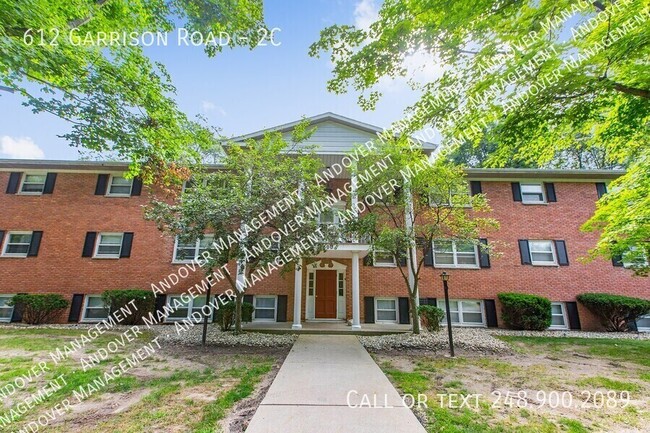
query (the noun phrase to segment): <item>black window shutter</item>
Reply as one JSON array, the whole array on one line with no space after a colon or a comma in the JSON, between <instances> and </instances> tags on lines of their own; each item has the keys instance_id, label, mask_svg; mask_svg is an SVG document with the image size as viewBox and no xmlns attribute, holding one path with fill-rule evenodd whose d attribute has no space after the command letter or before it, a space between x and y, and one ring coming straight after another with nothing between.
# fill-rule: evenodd
<instances>
[{"instance_id":1,"label":"black window shutter","mask_svg":"<svg viewBox=\"0 0 650 433\"><path fill-rule=\"evenodd\" d=\"M244 295L243 299L243 303L244 302L254 305L254 296L252 295Z\"/></svg>"},{"instance_id":2,"label":"black window shutter","mask_svg":"<svg viewBox=\"0 0 650 433\"><path fill-rule=\"evenodd\" d=\"M430 243L426 249L424 257L424 266L434 266L433 247L434 246Z\"/></svg>"},{"instance_id":3,"label":"black window shutter","mask_svg":"<svg viewBox=\"0 0 650 433\"><path fill-rule=\"evenodd\" d=\"M544 183L546 194L547 202L557 202L557 200L554 185L553 183Z\"/></svg>"},{"instance_id":4,"label":"black window shutter","mask_svg":"<svg viewBox=\"0 0 650 433\"><path fill-rule=\"evenodd\" d=\"M622 255L618 254L612 256L612 265L616 267L623 267L624 265L622 258Z\"/></svg>"},{"instance_id":5,"label":"black window shutter","mask_svg":"<svg viewBox=\"0 0 650 433\"><path fill-rule=\"evenodd\" d=\"M288 299L287 295L277 295L277 307L276 322L287 322L287 307Z\"/></svg>"},{"instance_id":6,"label":"black window shutter","mask_svg":"<svg viewBox=\"0 0 650 433\"><path fill-rule=\"evenodd\" d=\"M498 327L495 299L484 299L484 305L486 316L486 321L487 327L493 328Z\"/></svg>"},{"instance_id":7,"label":"black window shutter","mask_svg":"<svg viewBox=\"0 0 650 433\"><path fill-rule=\"evenodd\" d=\"M490 263L489 252L481 248L479 248L479 253L480 267L483 268L489 268L491 267ZM484 238L480 238L482 239L479 239L480 243L486 246L488 245L488 240Z\"/></svg>"},{"instance_id":8,"label":"black window shutter","mask_svg":"<svg viewBox=\"0 0 650 433\"><path fill-rule=\"evenodd\" d=\"M4 231L0 230L0 252L1 250L1 249L3 245Z\"/></svg>"},{"instance_id":9,"label":"black window shutter","mask_svg":"<svg viewBox=\"0 0 650 433\"><path fill-rule=\"evenodd\" d=\"M81 310L83 305L84 294L74 294L72 299L69 316L67 321L73 323L79 322Z\"/></svg>"},{"instance_id":10,"label":"black window shutter","mask_svg":"<svg viewBox=\"0 0 650 433\"><path fill-rule=\"evenodd\" d=\"M33 233L32 231L32 236L27 256L32 257L34 257L38 255L38 253L42 237L43 232L41 231L34 231Z\"/></svg>"},{"instance_id":11,"label":"black window shutter","mask_svg":"<svg viewBox=\"0 0 650 433\"><path fill-rule=\"evenodd\" d=\"M606 184L607 183L599 182L595 184L596 186L597 194L599 199L605 194L607 193L607 189Z\"/></svg>"},{"instance_id":12,"label":"black window shutter","mask_svg":"<svg viewBox=\"0 0 650 433\"><path fill-rule=\"evenodd\" d=\"M7 194L16 194L18 190L19 185L22 174L21 172L12 172L10 175L6 191Z\"/></svg>"},{"instance_id":13,"label":"black window shutter","mask_svg":"<svg viewBox=\"0 0 650 433\"><path fill-rule=\"evenodd\" d=\"M24 306L21 302L21 304L15 305L12 314L10 321L11 322L21 322L22 320Z\"/></svg>"},{"instance_id":14,"label":"black window shutter","mask_svg":"<svg viewBox=\"0 0 650 433\"><path fill-rule=\"evenodd\" d=\"M141 178L137 177L135 178L134 178L132 182L133 182L131 192L131 196L139 196L141 195L142 187L142 182Z\"/></svg>"},{"instance_id":15,"label":"black window shutter","mask_svg":"<svg viewBox=\"0 0 650 433\"><path fill-rule=\"evenodd\" d=\"M555 243L556 250L558 258L558 264L561 266L567 266L569 265L569 261L565 241L561 240L556 240Z\"/></svg>"},{"instance_id":16,"label":"black window shutter","mask_svg":"<svg viewBox=\"0 0 650 433\"><path fill-rule=\"evenodd\" d=\"M569 322L569 328L573 330L580 330L581 328L580 320L579 318L577 304L576 302L566 302L565 304L568 318Z\"/></svg>"},{"instance_id":17,"label":"black window shutter","mask_svg":"<svg viewBox=\"0 0 650 433\"><path fill-rule=\"evenodd\" d=\"M155 312L163 311L166 303L166 295L164 294L158 294L156 295L155 304Z\"/></svg>"},{"instance_id":18,"label":"black window shutter","mask_svg":"<svg viewBox=\"0 0 650 433\"><path fill-rule=\"evenodd\" d=\"M428 305L435 306L437 305L436 300L436 298L419 298L419 305Z\"/></svg>"},{"instance_id":19,"label":"black window shutter","mask_svg":"<svg viewBox=\"0 0 650 433\"><path fill-rule=\"evenodd\" d=\"M512 189L513 199L515 201L521 202L522 201L521 190L520 184L517 182L512 182L511 185Z\"/></svg>"},{"instance_id":20,"label":"black window shutter","mask_svg":"<svg viewBox=\"0 0 650 433\"><path fill-rule=\"evenodd\" d=\"M369 251L367 255L363 258L363 265L366 266L373 266L373 258L372 251Z\"/></svg>"},{"instance_id":21,"label":"black window shutter","mask_svg":"<svg viewBox=\"0 0 650 433\"><path fill-rule=\"evenodd\" d=\"M375 323L375 312L374 297L364 297L364 323Z\"/></svg>"},{"instance_id":22,"label":"black window shutter","mask_svg":"<svg viewBox=\"0 0 650 433\"><path fill-rule=\"evenodd\" d=\"M398 300L399 324L410 324L409 310L410 312L409 303L409 297L399 297Z\"/></svg>"},{"instance_id":23,"label":"black window shutter","mask_svg":"<svg viewBox=\"0 0 650 433\"><path fill-rule=\"evenodd\" d=\"M482 193L482 189L481 182L479 181L470 181L470 191L472 196L477 195L475 194L480 194Z\"/></svg>"},{"instance_id":24,"label":"black window shutter","mask_svg":"<svg viewBox=\"0 0 650 433\"><path fill-rule=\"evenodd\" d=\"M44 187L43 194L52 194L54 189L55 184L57 175L57 173L47 173Z\"/></svg>"},{"instance_id":25,"label":"black window shutter","mask_svg":"<svg viewBox=\"0 0 650 433\"><path fill-rule=\"evenodd\" d=\"M82 257L92 257L95 244L95 242L97 234L96 232L87 232L82 253Z\"/></svg>"},{"instance_id":26,"label":"black window shutter","mask_svg":"<svg viewBox=\"0 0 650 433\"><path fill-rule=\"evenodd\" d=\"M636 321L629 318L627 320L627 326L629 331L634 332L638 332L638 327Z\"/></svg>"},{"instance_id":27,"label":"black window shutter","mask_svg":"<svg viewBox=\"0 0 650 433\"><path fill-rule=\"evenodd\" d=\"M521 263L525 265L529 265L532 264L531 260L529 247L528 242L528 240L518 240L520 252L521 262Z\"/></svg>"},{"instance_id":28,"label":"black window shutter","mask_svg":"<svg viewBox=\"0 0 650 433\"><path fill-rule=\"evenodd\" d=\"M121 251L120 252L120 258L126 258L130 257L132 245L134 234L133 232L125 232L123 235Z\"/></svg>"},{"instance_id":29,"label":"black window shutter","mask_svg":"<svg viewBox=\"0 0 650 433\"><path fill-rule=\"evenodd\" d=\"M105 195L107 190L109 175L107 174L99 174L98 177L95 191L95 195Z\"/></svg>"}]
</instances>

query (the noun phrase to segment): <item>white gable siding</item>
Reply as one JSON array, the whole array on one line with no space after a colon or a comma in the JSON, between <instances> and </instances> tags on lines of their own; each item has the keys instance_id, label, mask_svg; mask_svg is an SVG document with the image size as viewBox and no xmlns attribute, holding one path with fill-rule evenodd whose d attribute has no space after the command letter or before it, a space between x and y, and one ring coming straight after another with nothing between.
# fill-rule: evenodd
<instances>
[{"instance_id":1,"label":"white gable siding","mask_svg":"<svg viewBox=\"0 0 650 433\"><path fill-rule=\"evenodd\" d=\"M318 128L308 140L300 144L303 145L312 146L317 145L317 153L346 153L358 145L377 138L374 134L364 131L356 129L331 121L326 121L313 126ZM291 134L289 131L283 134L285 140L291 140Z\"/></svg>"}]
</instances>

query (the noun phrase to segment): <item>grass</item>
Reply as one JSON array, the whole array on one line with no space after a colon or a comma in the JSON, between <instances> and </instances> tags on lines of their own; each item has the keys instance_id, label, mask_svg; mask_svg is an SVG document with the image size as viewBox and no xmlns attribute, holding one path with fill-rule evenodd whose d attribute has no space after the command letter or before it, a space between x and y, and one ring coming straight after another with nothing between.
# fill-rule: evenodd
<instances>
[{"instance_id":1,"label":"grass","mask_svg":"<svg viewBox=\"0 0 650 433\"><path fill-rule=\"evenodd\" d=\"M650 367L650 340L616 339L594 339L574 337L561 338L555 337L530 337L508 336L499 336L498 338L510 343L521 343L526 346L524 352L529 349L547 352L562 352L570 349L576 352L596 357L607 358L612 360L629 362L641 365L646 367Z\"/></svg>"},{"instance_id":2,"label":"grass","mask_svg":"<svg viewBox=\"0 0 650 433\"><path fill-rule=\"evenodd\" d=\"M632 382L623 382L600 376L594 376L581 379L576 382L578 386L586 387L603 388L607 390L620 391L639 391L641 387L637 384Z\"/></svg>"},{"instance_id":3,"label":"grass","mask_svg":"<svg viewBox=\"0 0 650 433\"><path fill-rule=\"evenodd\" d=\"M380 366L399 390L404 394L427 394L429 405L425 410L427 422L425 426L429 433L526 433L532 431L539 433L585 433L591 431L619 431L650 423L650 413L647 409L650 374L646 368L650 363L650 341L636 340L528 337L508 337L501 337L515 347L518 355L510 357L470 356L453 358L424 356L415 356L398 363L394 362L389 355L379 356ZM584 398L581 390L597 391L635 392L628 406L622 405L624 398L616 406L601 409L581 408ZM441 406L438 394L479 394L478 405L471 407L449 407L446 403ZM495 398L489 393L494 389L515 394L524 389L529 402L523 407L512 404L495 404ZM547 398L553 389L558 393L569 392L573 398L574 408L551 407L551 400L541 402L537 399ZM578 362L567 367L566 360ZM587 357L575 358L576 352ZM588 370L580 369L583 362ZM537 397L540 390L545 397Z\"/></svg>"},{"instance_id":4,"label":"grass","mask_svg":"<svg viewBox=\"0 0 650 433\"><path fill-rule=\"evenodd\" d=\"M185 368L182 362L169 365L169 355L160 352L142 362L138 367L140 376L129 370L83 401L93 407L91 412L81 412L68 415L69 420L62 424L48 427L48 431L60 433L75 430L90 432L118 431L123 432L159 431L172 430L177 431L212 432L235 404L253 393L256 385L273 367L276 358L260 355L243 355L237 354L218 356L217 360L203 364L195 359L188 359L190 368ZM40 360L46 360L51 369L11 397L15 404L63 373L66 384L5 428L0 427L0 432L18 430L67 397L74 405L77 401L71 392L89 383L140 347L150 335L144 335L85 372L75 357L68 358L57 365L50 360L49 352L84 334L87 330L26 328L4 330L0 338L0 384L5 384L26 373ZM109 331L89 343L81 352L85 356L95 351L120 335L120 332ZM129 404L121 413L112 413L105 401L120 404L128 400ZM11 356L6 352L13 349L22 351L16 356ZM75 424L78 417L84 425ZM30 357L21 352L29 352ZM8 407L0 413L8 412Z\"/></svg>"}]
</instances>

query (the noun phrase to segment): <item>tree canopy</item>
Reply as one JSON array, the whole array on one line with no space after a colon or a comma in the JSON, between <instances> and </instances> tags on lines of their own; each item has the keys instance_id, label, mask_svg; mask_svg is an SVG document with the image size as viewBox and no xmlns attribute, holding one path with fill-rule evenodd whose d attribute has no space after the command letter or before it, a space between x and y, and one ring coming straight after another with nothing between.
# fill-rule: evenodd
<instances>
[{"instance_id":1,"label":"tree canopy","mask_svg":"<svg viewBox=\"0 0 650 433\"><path fill-rule=\"evenodd\" d=\"M191 186L178 197L156 196L147 212L148 218L156 221L161 229L178 237L183 242L193 242L197 239L209 239L201 248L211 254L205 265L207 274L229 263L237 262L239 274L246 279L238 282L235 276L224 273L237 297L236 332L241 330L241 304L245 290L272 272L282 272L293 268L300 258L313 256L338 241L338 234L319 230L317 219L310 217L308 210L325 198L325 189L315 181L322 165L310 149L298 148L284 140L280 132L267 133L262 140L248 140L244 145L233 143L228 145L219 170L201 172L201 167L197 167L191 178ZM294 130L293 143L301 143L311 132L303 122Z\"/></svg>"},{"instance_id":2,"label":"tree canopy","mask_svg":"<svg viewBox=\"0 0 650 433\"><path fill-rule=\"evenodd\" d=\"M368 211L346 224L347 229L364 238L370 239L373 252L391 255L404 281L410 301L411 321L414 333L420 333L417 303L420 277L426 255L432 255L433 241L445 239L440 245L454 241L473 249L475 245L484 250L491 248L479 242L481 236L498 227L498 222L486 216L490 209L483 194L470 195L467 181L462 169L443 160L433 161L409 139L401 139L378 142L374 151L359 161L356 172L364 173L381 161L390 161L386 168L359 185L358 196L375 198L368 206ZM378 195L376 191L385 191L386 184L391 186L390 191ZM413 276L412 282L409 273Z\"/></svg>"},{"instance_id":3,"label":"tree canopy","mask_svg":"<svg viewBox=\"0 0 650 433\"><path fill-rule=\"evenodd\" d=\"M259 40L258 29L264 28L262 0L167 1L127 0L0 0L0 83L24 96L24 104L37 113L48 112L71 123L71 131L62 135L72 145L100 152L108 152L132 161L134 171L147 168L142 174L146 181L168 168L196 156L196 150L214 146L214 133L200 121L189 119L177 106L174 87L163 65L148 58L143 49L144 43L132 43L131 35L167 33L181 27L190 33L197 31L204 35L226 33L231 36L227 46L247 45L252 49ZM222 44L206 44L205 51L208 56L213 56L223 49ZM98 35L104 35L109 42L101 43ZM109 41L112 34L117 34L115 41ZM91 35L91 40L85 41L86 34Z\"/></svg>"},{"instance_id":4,"label":"tree canopy","mask_svg":"<svg viewBox=\"0 0 650 433\"><path fill-rule=\"evenodd\" d=\"M592 2L571 0L450 2L437 0L386 0L380 9L378 19L365 30L346 25L334 25L322 30L320 39L310 47L312 57L328 51L334 64L333 76L328 82L328 90L340 94L351 89L360 93L359 102L364 109L373 109L382 94L377 89L380 78L407 75L406 60L415 53L424 53L441 67L438 77L429 82L412 82L421 95L419 100L407 109L398 130L408 133L430 126L439 130L448 149L463 143L479 147L482 140L497 144L483 165L497 167L508 165L514 155L523 163L544 166L559 155L570 155L578 145L582 152L594 152L602 161L602 167L625 166L629 171L613 184L607 199L600 200L595 215L583 228L602 230L602 236L593 253L609 257L635 247L649 254L650 207L647 203L647 186L650 181L648 166L650 155L650 35L647 31L650 5L642 0Z\"/></svg>"}]
</instances>

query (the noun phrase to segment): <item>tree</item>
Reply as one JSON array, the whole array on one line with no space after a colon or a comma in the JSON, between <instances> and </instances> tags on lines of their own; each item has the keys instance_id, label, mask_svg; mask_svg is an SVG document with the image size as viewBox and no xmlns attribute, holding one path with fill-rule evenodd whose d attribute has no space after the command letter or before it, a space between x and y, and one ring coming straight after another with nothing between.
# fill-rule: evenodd
<instances>
[{"instance_id":1,"label":"tree","mask_svg":"<svg viewBox=\"0 0 650 433\"><path fill-rule=\"evenodd\" d=\"M236 295L235 332L241 332L241 306L245 290L263 278L260 270L285 271L296 265L300 258L315 255L336 242L337 234L321 232L315 219L309 217L307 209L325 197L324 187L315 181L320 168L320 161L307 149L288 144L279 132L271 132L258 141L250 140L243 146L233 143L229 144L222 161L223 168L212 172L200 172L200 166L192 175L192 184L177 201L163 197L155 198L147 212L147 217L156 221L162 230L179 236L180 240L192 242L197 239L208 239L205 234L214 234L214 242L205 242L204 247L210 254L210 259L203 268L208 273L233 261L237 262L237 276L224 272L226 278ZM292 143L301 143L311 132L304 123L295 128ZM307 248L298 249L302 242Z\"/></svg>"},{"instance_id":2,"label":"tree","mask_svg":"<svg viewBox=\"0 0 650 433\"><path fill-rule=\"evenodd\" d=\"M448 148L466 142L477 144L488 126L486 140L499 144L485 163L491 167L505 166L514 153L521 160L544 166L559 154L573 151L577 140L582 148L596 151L603 156L602 166L629 166L629 171L615 183L622 187L610 192L608 199L599 201L596 214L583 228L587 230L602 230L602 235L592 255L609 256L631 248L647 250L647 228L650 212L643 194L650 179L647 163L650 153L650 67L650 37L646 31L650 5L643 0L590 2L568 0L516 1L460 3L435 0L385 0L376 20L367 30L338 24L324 29L319 40L310 47L310 55L317 56L323 51L330 52L334 64L333 77L328 82L328 90L341 94L351 88L360 93L360 105L367 110L373 108L381 95L376 86L381 78L407 75L406 60L415 53L423 53L442 67L439 76L428 83L414 83L421 91L421 98L406 111L406 117L394 128L406 134L430 125L440 131ZM622 217L606 220L606 215Z\"/></svg>"},{"instance_id":3,"label":"tree","mask_svg":"<svg viewBox=\"0 0 650 433\"><path fill-rule=\"evenodd\" d=\"M248 46L252 49L259 41L259 29L264 28L262 0L167 1L125 0L0 0L0 83L20 93L25 99L24 104L37 113L48 112L71 123L71 131L61 136L73 145L99 152L111 151L133 162L132 169L149 181L166 169L196 158L198 150L214 145L213 133L201 122L188 119L174 101L175 89L163 65L148 58L143 51L143 45L150 44L153 35L156 44L163 45L165 35L171 45L174 30L182 28L190 33L199 32L207 38L211 33L218 37L221 31L231 36L227 46ZM215 56L223 47L218 44L206 44L205 51L208 56Z\"/></svg>"},{"instance_id":4,"label":"tree","mask_svg":"<svg viewBox=\"0 0 650 433\"><path fill-rule=\"evenodd\" d=\"M420 276L426 256L430 254L434 240L454 241L469 246L479 245L483 249L490 248L479 242L480 234L498 227L496 220L480 216L491 210L482 194L470 196L467 182L461 168L440 160L433 162L421 150L405 139L378 142L374 152L359 161L357 172L368 170L379 161L391 161L387 168L359 185L359 197L376 197L376 202L368 203L368 211L357 218L346 222L346 229L370 239L373 251L392 255L408 291L413 332L418 334L420 330L418 315L418 293ZM393 185L392 192L378 195L376 191L384 191L384 185Z\"/></svg>"}]
</instances>

